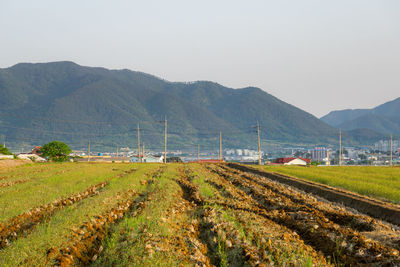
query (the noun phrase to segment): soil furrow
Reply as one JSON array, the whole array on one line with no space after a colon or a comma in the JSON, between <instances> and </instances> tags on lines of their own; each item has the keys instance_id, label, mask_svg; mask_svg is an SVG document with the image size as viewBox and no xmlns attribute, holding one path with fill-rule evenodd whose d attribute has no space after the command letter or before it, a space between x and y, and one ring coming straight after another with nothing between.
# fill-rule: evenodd
<instances>
[{"instance_id":1,"label":"soil furrow","mask_svg":"<svg viewBox=\"0 0 400 267\"><path fill-rule=\"evenodd\" d=\"M248 194L266 209L266 217L299 233L303 240L317 249L336 260L348 264L354 264L358 263L373 264L391 263L395 262L398 255L398 251L387 247L376 242L368 240L360 234L349 229L343 229L338 225L333 223L320 212L311 208L304 209L300 204L297 210L295 204L283 196L271 202L271 191L267 191L261 186L253 182L246 179L235 177L236 175L223 170L215 166L211 168L218 174L223 176L244 192ZM291 209L287 210L286 205L290 205Z\"/></svg>"},{"instance_id":2,"label":"soil furrow","mask_svg":"<svg viewBox=\"0 0 400 267\"><path fill-rule=\"evenodd\" d=\"M220 223L217 222L217 218L221 219L216 209L210 207L204 208L207 203L202 197L198 189L191 181L192 175L188 169L185 169L185 175L178 180L178 183L181 187L184 193L183 197L197 206L197 211L201 216L201 223L200 232L198 235L203 242L207 244L207 257L210 263L217 266L242 266L246 263L252 266L256 266L250 261L255 259L250 252L251 247L246 244L242 244L241 242L236 243L232 243L233 240L239 240L238 233L232 230L232 225L226 222ZM231 257L223 257L226 252ZM251 255L247 257L246 255Z\"/></svg>"},{"instance_id":3,"label":"soil furrow","mask_svg":"<svg viewBox=\"0 0 400 267\"><path fill-rule=\"evenodd\" d=\"M378 200L359 195L352 192L347 191L312 182L292 177L274 173L258 170L250 167L237 164L228 164L228 166L239 170L262 176L275 181L289 185L319 196L333 202L341 203L347 206L355 209L363 213L378 219L381 219L400 226L400 206L391 203Z\"/></svg>"},{"instance_id":4,"label":"soil furrow","mask_svg":"<svg viewBox=\"0 0 400 267\"><path fill-rule=\"evenodd\" d=\"M48 250L48 261L54 260L56 266L71 266L77 264L81 264L86 265L95 261L104 248L101 245L102 241L106 238L109 227L123 218L125 214L135 206L140 206L143 202L139 201L143 198L139 197L135 200L131 199L138 193L133 190L129 190L124 193L122 198L127 199L121 202L102 215L95 216L89 221L82 224L79 228L72 231L73 238L66 247L58 250L53 248Z\"/></svg>"},{"instance_id":5,"label":"soil furrow","mask_svg":"<svg viewBox=\"0 0 400 267\"><path fill-rule=\"evenodd\" d=\"M34 226L42 222L47 218L52 215L57 211L61 209L66 206L72 205L88 197L98 194L100 189L104 188L107 184L107 182L103 182L96 185L91 186L84 191L80 193L58 200L56 200L51 203L34 208L5 222L4 224L0 223L0 249L9 246L10 242L18 238L19 235L28 233Z\"/></svg>"},{"instance_id":6,"label":"soil furrow","mask_svg":"<svg viewBox=\"0 0 400 267\"><path fill-rule=\"evenodd\" d=\"M2 183L0 183L0 188L8 187L18 184L26 183L29 180L17 180L15 181L8 182Z\"/></svg>"},{"instance_id":7,"label":"soil furrow","mask_svg":"<svg viewBox=\"0 0 400 267\"><path fill-rule=\"evenodd\" d=\"M366 216L353 214L343 209L340 210L340 212L330 206L322 202L318 202L315 198L308 196L307 197L303 194L290 188L284 186L272 181L266 181L264 177L259 177L230 168L225 166L220 167L224 169L242 177L272 191L273 193L281 195L289 199L294 203L307 206L309 208L315 209L321 212L330 220L338 224L346 227L350 227L358 231L371 231L375 229L377 222L373 219Z\"/></svg>"},{"instance_id":8,"label":"soil furrow","mask_svg":"<svg viewBox=\"0 0 400 267\"><path fill-rule=\"evenodd\" d=\"M272 263L278 263L282 264L287 261L285 251L292 250L291 254L298 249L308 252L308 255L312 255L311 261L319 265L327 265L325 258L313 248L303 244L297 233L283 227L269 219L268 214L264 207L236 187L229 181L220 176L216 179L212 179L210 174L206 182L210 184L216 184L216 188L221 191L228 192L230 196L236 196L212 202L234 212L237 221L241 222L242 227L248 231L257 245L250 249L246 249L249 253L249 255L253 255L253 263L265 262ZM253 222L258 222L258 226L254 228ZM267 236L274 237L273 243ZM279 239L273 236L279 234ZM297 260L290 261L292 265ZM257 250L258 256L254 256ZM303 265L299 261L298 264Z\"/></svg>"}]
</instances>

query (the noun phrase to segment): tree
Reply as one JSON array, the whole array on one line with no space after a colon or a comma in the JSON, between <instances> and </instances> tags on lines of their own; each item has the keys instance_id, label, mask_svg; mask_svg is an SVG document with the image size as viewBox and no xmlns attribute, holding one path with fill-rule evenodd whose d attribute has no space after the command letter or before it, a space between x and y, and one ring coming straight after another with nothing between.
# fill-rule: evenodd
<instances>
[{"instance_id":1,"label":"tree","mask_svg":"<svg viewBox=\"0 0 400 267\"><path fill-rule=\"evenodd\" d=\"M62 162L67 160L69 155L72 151L68 145L62 142L58 141L54 141L44 145L41 150L43 156L47 157L51 160L57 162Z\"/></svg>"},{"instance_id":2,"label":"tree","mask_svg":"<svg viewBox=\"0 0 400 267\"><path fill-rule=\"evenodd\" d=\"M0 144L0 154L9 155L13 154L12 153L11 154L9 150L7 150L9 149Z\"/></svg>"}]
</instances>

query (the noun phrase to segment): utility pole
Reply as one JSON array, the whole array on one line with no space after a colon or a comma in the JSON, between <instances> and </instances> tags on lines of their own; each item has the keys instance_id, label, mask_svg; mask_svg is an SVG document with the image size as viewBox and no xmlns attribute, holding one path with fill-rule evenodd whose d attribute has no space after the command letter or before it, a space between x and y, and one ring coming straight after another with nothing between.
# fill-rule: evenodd
<instances>
[{"instance_id":1,"label":"utility pole","mask_svg":"<svg viewBox=\"0 0 400 267\"><path fill-rule=\"evenodd\" d=\"M137 129L138 145L138 162L141 163L140 148L140 133L139 122L137 125Z\"/></svg>"},{"instance_id":2,"label":"utility pole","mask_svg":"<svg viewBox=\"0 0 400 267\"><path fill-rule=\"evenodd\" d=\"M339 166L342 166L342 154L341 139L341 130L340 128L339 135Z\"/></svg>"},{"instance_id":3,"label":"utility pole","mask_svg":"<svg viewBox=\"0 0 400 267\"><path fill-rule=\"evenodd\" d=\"M392 149L392 134L390 137L390 166L393 166L393 162Z\"/></svg>"},{"instance_id":4,"label":"utility pole","mask_svg":"<svg viewBox=\"0 0 400 267\"><path fill-rule=\"evenodd\" d=\"M164 158L164 162L166 165L167 161L167 117L165 116L164 126L165 144Z\"/></svg>"},{"instance_id":5,"label":"utility pole","mask_svg":"<svg viewBox=\"0 0 400 267\"><path fill-rule=\"evenodd\" d=\"M199 159L200 161L199 154L199 143L198 145L197 149L198 147L197 152L197 161L200 162Z\"/></svg>"},{"instance_id":6,"label":"utility pole","mask_svg":"<svg viewBox=\"0 0 400 267\"><path fill-rule=\"evenodd\" d=\"M116 157L118 157L118 145L116 145Z\"/></svg>"},{"instance_id":7,"label":"utility pole","mask_svg":"<svg viewBox=\"0 0 400 267\"><path fill-rule=\"evenodd\" d=\"M90 162L90 139L88 142L88 162Z\"/></svg>"},{"instance_id":8,"label":"utility pole","mask_svg":"<svg viewBox=\"0 0 400 267\"><path fill-rule=\"evenodd\" d=\"M258 164L261 165L261 150L260 135L260 127L259 122L257 122L257 126L258 140L258 145L259 155Z\"/></svg>"},{"instance_id":9,"label":"utility pole","mask_svg":"<svg viewBox=\"0 0 400 267\"><path fill-rule=\"evenodd\" d=\"M221 163L222 161L222 156L223 158L222 153L222 133L220 130L220 151L219 149L220 153L219 151L220 157L219 159Z\"/></svg>"},{"instance_id":10,"label":"utility pole","mask_svg":"<svg viewBox=\"0 0 400 267\"><path fill-rule=\"evenodd\" d=\"M373 166L373 152L371 152L371 166Z\"/></svg>"},{"instance_id":11,"label":"utility pole","mask_svg":"<svg viewBox=\"0 0 400 267\"><path fill-rule=\"evenodd\" d=\"M330 150L326 150L327 154L327 164L325 165L330 165L329 151Z\"/></svg>"},{"instance_id":12,"label":"utility pole","mask_svg":"<svg viewBox=\"0 0 400 267\"><path fill-rule=\"evenodd\" d=\"M142 142L143 143L142 147L142 151L143 157L144 159L145 151L145 144L146 143Z\"/></svg>"}]
</instances>

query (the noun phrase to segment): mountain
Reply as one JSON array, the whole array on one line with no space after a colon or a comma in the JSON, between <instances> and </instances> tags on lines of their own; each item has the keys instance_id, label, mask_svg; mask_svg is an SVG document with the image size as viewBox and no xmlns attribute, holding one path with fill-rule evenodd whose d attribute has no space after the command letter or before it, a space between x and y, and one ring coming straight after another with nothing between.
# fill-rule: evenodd
<instances>
[{"instance_id":1,"label":"mountain","mask_svg":"<svg viewBox=\"0 0 400 267\"><path fill-rule=\"evenodd\" d=\"M346 109L344 110L340 110L332 111L326 115L322 117L321 116L321 120L334 127L337 127L343 123L350 121L366 114L368 114L369 110L367 109Z\"/></svg>"},{"instance_id":2,"label":"mountain","mask_svg":"<svg viewBox=\"0 0 400 267\"><path fill-rule=\"evenodd\" d=\"M137 146L137 125L139 124L142 140L148 149L161 149L164 141L164 117L168 120L168 148L190 150L200 143L204 150L217 148L219 144L218 133L222 131L224 147L256 147L257 137L254 127L258 121L261 126L261 137L264 143L283 142L309 144L337 143L337 130L308 113L282 101L258 88L250 87L239 89L228 88L213 82L203 81L186 83L170 82L145 73L126 70L109 70L104 68L84 67L71 62L34 63L22 63L0 70L0 138L16 144L39 144L56 139L67 142L74 148L84 148L89 140L94 148L115 147L116 144L133 147ZM362 132L354 136L349 134L347 140L349 144L364 142L370 135L364 141Z\"/></svg>"},{"instance_id":3,"label":"mountain","mask_svg":"<svg viewBox=\"0 0 400 267\"><path fill-rule=\"evenodd\" d=\"M352 130L362 128L373 130L382 134L395 134L400 135L400 97L396 99L383 104L371 109L350 109L335 111L334 110L320 119L332 126L346 130Z\"/></svg>"},{"instance_id":4,"label":"mountain","mask_svg":"<svg viewBox=\"0 0 400 267\"><path fill-rule=\"evenodd\" d=\"M380 115L372 114L368 114L361 116L349 121L347 121L339 125L338 127L345 130L353 130L359 128L369 129L386 134L400 134L400 117L392 117Z\"/></svg>"}]
</instances>

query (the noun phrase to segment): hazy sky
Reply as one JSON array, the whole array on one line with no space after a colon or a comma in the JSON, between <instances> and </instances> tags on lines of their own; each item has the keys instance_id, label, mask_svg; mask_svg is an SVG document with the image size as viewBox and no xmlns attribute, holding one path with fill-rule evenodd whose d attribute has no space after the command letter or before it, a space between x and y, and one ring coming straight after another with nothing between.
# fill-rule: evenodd
<instances>
[{"instance_id":1,"label":"hazy sky","mask_svg":"<svg viewBox=\"0 0 400 267\"><path fill-rule=\"evenodd\" d=\"M319 117L332 110L348 108L369 108L400 96L400 0L291 0L251 0L247 1L223 0L158 0L135 1L109 0L0 0L0 69L21 62L42 62L68 60L87 66L102 66L108 68L126 68L150 73L171 81L211 80L233 88L256 86L279 98Z\"/></svg>"}]
</instances>

